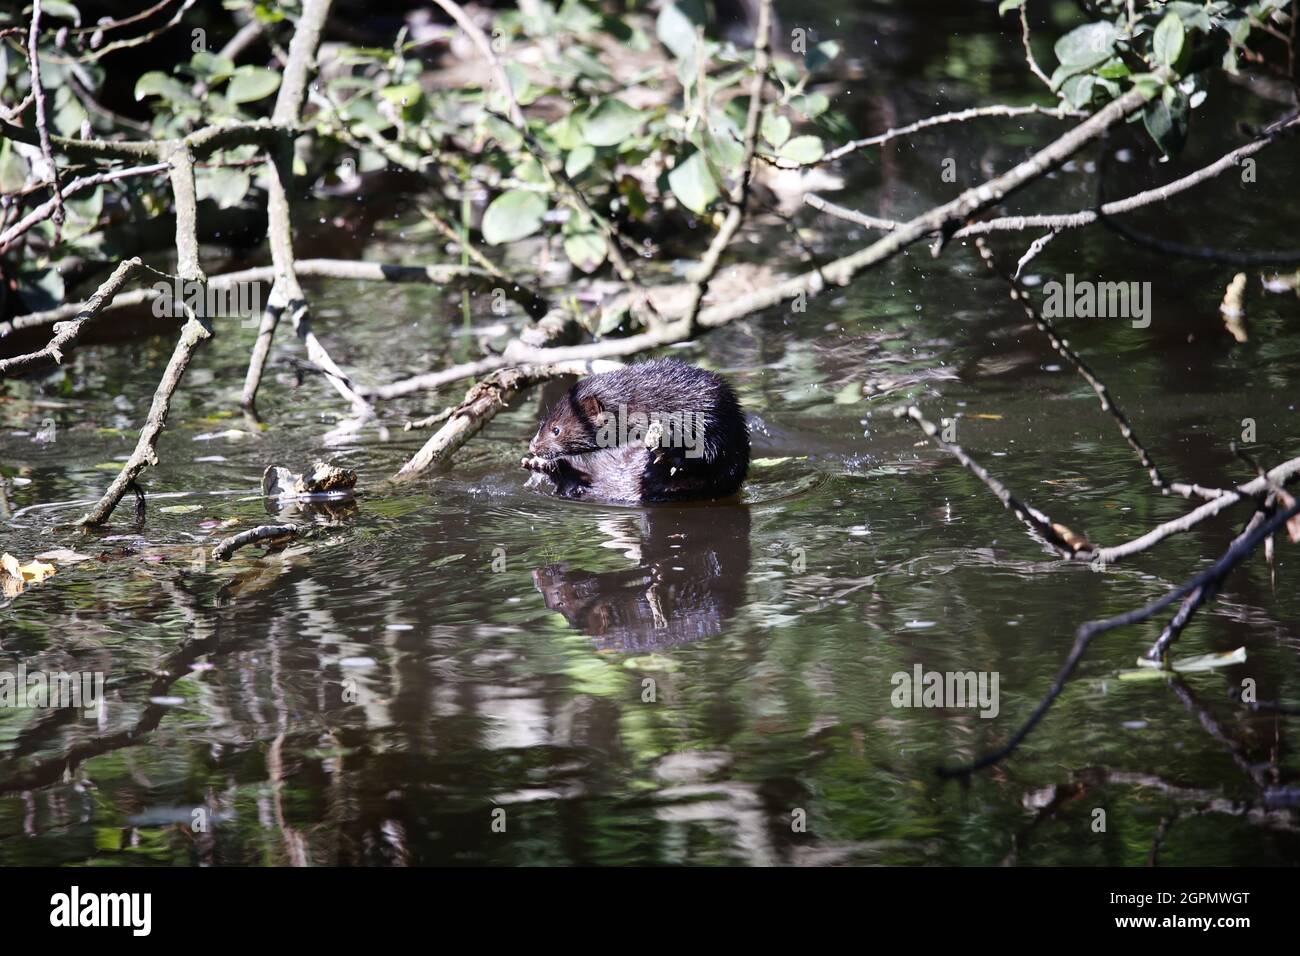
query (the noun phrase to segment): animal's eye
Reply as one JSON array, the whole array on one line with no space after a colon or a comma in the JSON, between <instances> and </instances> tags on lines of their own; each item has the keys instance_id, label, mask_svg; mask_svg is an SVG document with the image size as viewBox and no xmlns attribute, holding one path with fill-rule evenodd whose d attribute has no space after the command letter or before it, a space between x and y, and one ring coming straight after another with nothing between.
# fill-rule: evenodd
<instances>
[{"instance_id":1,"label":"animal's eye","mask_svg":"<svg viewBox=\"0 0 1300 956\"><path fill-rule=\"evenodd\" d=\"M553 426L552 431L553 435L557 437L560 435L560 430L559 426Z\"/></svg>"}]
</instances>

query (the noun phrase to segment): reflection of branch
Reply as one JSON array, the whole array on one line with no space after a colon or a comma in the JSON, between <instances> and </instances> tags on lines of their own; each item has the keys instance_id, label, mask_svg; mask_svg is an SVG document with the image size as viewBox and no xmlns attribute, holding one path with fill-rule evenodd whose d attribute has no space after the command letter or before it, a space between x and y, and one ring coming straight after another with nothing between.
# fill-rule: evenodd
<instances>
[{"instance_id":1,"label":"reflection of branch","mask_svg":"<svg viewBox=\"0 0 1300 956\"><path fill-rule=\"evenodd\" d=\"M1092 640L1102 633L1146 620L1197 589L1212 585L1215 591L1230 572L1253 551L1255 547L1292 517L1300 513L1300 501L1285 510L1277 513L1248 534L1237 538L1221 558L1200 574L1143 607L1104 619L1087 622L1079 627L1072 647L1051 687L1022 726L1012 736L1006 744L966 765L953 768L938 768L941 776L963 776L995 764L1014 751L1033 730L1060 694Z\"/></svg>"},{"instance_id":2,"label":"reflection of branch","mask_svg":"<svg viewBox=\"0 0 1300 956\"><path fill-rule=\"evenodd\" d=\"M1012 300L1021 306L1028 320L1044 333L1053 349L1086 381L1096 394L1102 409L1115 419L1122 435L1149 474L1152 484L1163 492L1168 492L1169 484L1163 476L1132 428L1126 416L1112 398L1107 387L1080 356L1072 349L1058 332L1053 323L1034 306L1026 291L1017 280L1000 269L987 243L980 237L975 242L980 255L988 269L1008 283Z\"/></svg>"},{"instance_id":3,"label":"reflection of branch","mask_svg":"<svg viewBox=\"0 0 1300 956\"><path fill-rule=\"evenodd\" d=\"M944 450L951 454L969 471L989 488L1002 504L1033 532L1066 557L1070 557L1082 549L1087 549L1088 545L1063 526L1052 522L1048 516L1013 496L1003 485L976 462L959 446L943 439L939 434L939 429L931 422L925 419L915 406L897 409L895 414L900 417L906 416L916 423L927 436Z\"/></svg>"},{"instance_id":4,"label":"reflection of branch","mask_svg":"<svg viewBox=\"0 0 1300 956\"><path fill-rule=\"evenodd\" d=\"M1184 597L1175 615L1165 626L1157 639L1146 654L1147 659L1155 661L1165 661L1169 649L1178 638L1192 617L1201 606L1214 598L1221 581L1211 581L1196 588ZM1235 538L1233 543L1240 541L1250 534L1265 518L1265 511L1261 509L1255 511L1240 534Z\"/></svg>"}]
</instances>

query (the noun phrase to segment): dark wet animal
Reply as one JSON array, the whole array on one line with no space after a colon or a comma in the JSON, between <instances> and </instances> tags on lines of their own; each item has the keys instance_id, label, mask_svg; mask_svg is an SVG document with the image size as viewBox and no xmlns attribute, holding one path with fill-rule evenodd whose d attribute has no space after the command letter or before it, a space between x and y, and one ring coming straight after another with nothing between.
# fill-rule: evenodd
<instances>
[{"instance_id":1,"label":"dark wet animal","mask_svg":"<svg viewBox=\"0 0 1300 956\"><path fill-rule=\"evenodd\" d=\"M664 359L633 364L617 371L592 376L578 382L547 411L521 465L550 479L561 496L624 502L657 502L724 498L737 492L746 475L751 451L745 416L731 387L720 376L676 360Z\"/></svg>"}]
</instances>

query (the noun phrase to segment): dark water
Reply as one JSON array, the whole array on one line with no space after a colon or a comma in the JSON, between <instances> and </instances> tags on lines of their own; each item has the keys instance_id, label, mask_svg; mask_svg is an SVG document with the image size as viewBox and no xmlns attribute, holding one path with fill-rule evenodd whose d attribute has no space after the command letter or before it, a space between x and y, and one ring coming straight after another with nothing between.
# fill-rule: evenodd
<instances>
[{"instance_id":1,"label":"dark water","mask_svg":"<svg viewBox=\"0 0 1300 956\"><path fill-rule=\"evenodd\" d=\"M1228 698L1249 677L1264 700L1300 703L1294 546L1279 542L1274 575L1257 555L1183 634L1176 658L1244 648L1245 662L1168 680L1123 677L1160 631L1156 620L1099 638L1057 706L1014 756L963 786L934 775L1005 741L1048 687L1080 622L1140 606L1211 562L1248 516L1240 510L1106 571L1061 562L1031 540L981 484L889 411L911 398L933 419L960 414L957 439L1021 497L1098 543L1121 543L1189 507L1156 494L1093 395L1025 321L970 248L955 243L936 261L923 246L796 313L777 308L672 352L728 375L754 418L756 464L739 505L641 509L561 502L528 487L516 466L544 399L536 394L496 419L441 475L397 492L375 490L424 440L400 424L458 399L464 386L383 407L390 430L323 440L343 411L329 387L285 364L301 353L287 334L277 341L258 430L234 412L252 333L228 322L202 350L172 411L142 528L125 502L108 531L86 538L68 528L132 447L171 340L79 349L63 373L0 397L0 463L9 478L0 548L21 557L63 546L91 555L0 609L0 670L102 671L109 697L100 716L0 708L0 863L453 864L1147 864L1217 864L1297 863L1297 759L1286 733L1296 718L1248 712ZM1033 275L1152 282L1152 321L1063 320L1072 343L1106 380L1167 474L1218 486L1252 477L1227 448L1253 418L1256 456L1270 465L1295 455L1300 336L1295 297L1266 294L1251 274L1248 343L1234 344L1216 310L1231 268L1159 258L1100 228L1058 238L1029 270ZM1028 96L1016 43L995 33L990 4L927 18L878 7L818 23L862 68L841 101L864 132L977 101ZM435 289L314 282L309 288L323 341L361 380L378 381L477 355L476 339L462 334L459 295ZM850 163L846 204L903 217L1013 163L1062 128L1048 119L968 125ZM1133 223L1169 239L1240 248L1282 247L1298 152L1293 142L1261 154L1257 183L1224 180ZM249 527L276 513L256 493L267 463L301 468L319 456L360 473L356 508L316 513L310 537L276 556L249 549L224 566L195 562L221 520ZM1133 151L1107 171L1109 195L1121 195L1203 164L1240 141L1233 120L1266 121L1269 109L1224 85L1195 119L1191 150L1172 167L1147 162L1137 130L1121 130L1107 149ZM1000 712L893 707L891 674L924 670L997 672ZM1015 200L1012 207L1067 212L1092 204L1090 154ZM417 261L443 255L397 217L364 249L367 259ZM803 212L809 242L822 255L843 254L869 237ZM771 227L748 253L778 264L799 256L783 228ZM1030 238L994 244L1011 264ZM947 156L958 157L958 183L938 176ZM32 440L45 418L55 423L54 443ZM847 400L865 382L875 397Z\"/></svg>"}]
</instances>

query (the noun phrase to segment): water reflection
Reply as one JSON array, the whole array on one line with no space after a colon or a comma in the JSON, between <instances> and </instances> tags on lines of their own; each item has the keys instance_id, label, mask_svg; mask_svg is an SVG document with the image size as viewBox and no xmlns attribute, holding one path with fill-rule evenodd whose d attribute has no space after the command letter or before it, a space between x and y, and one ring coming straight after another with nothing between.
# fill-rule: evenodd
<instances>
[{"instance_id":1,"label":"water reflection","mask_svg":"<svg viewBox=\"0 0 1300 956\"><path fill-rule=\"evenodd\" d=\"M650 508L625 518L601 520L597 527L609 546L621 550L637 565L616 571L594 572L562 563L540 566L532 572L533 581L550 609L560 612L574 628L594 638L600 649L639 651L687 643L718 634L743 603L750 560L750 509L740 506L712 505L706 506Z\"/></svg>"}]
</instances>

